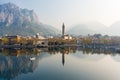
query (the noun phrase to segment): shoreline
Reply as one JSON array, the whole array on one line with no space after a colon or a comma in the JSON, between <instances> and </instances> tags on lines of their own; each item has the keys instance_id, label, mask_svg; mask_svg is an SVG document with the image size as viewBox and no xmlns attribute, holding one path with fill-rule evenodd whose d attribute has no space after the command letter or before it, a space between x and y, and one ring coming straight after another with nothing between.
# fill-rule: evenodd
<instances>
[{"instance_id":1,"label":"shoreline","mask_svg":"<svg viewBox=\"0 0 120 80\"><path fill-rule=\"evenodd\" d=\"M43 48L56 47L76 47L89 48L110 48L108 49L113 48L120 48L120 45L86 45L72 44L66 44L62 45L0 45L0 48Z\"/></svg>"}]
</instances>

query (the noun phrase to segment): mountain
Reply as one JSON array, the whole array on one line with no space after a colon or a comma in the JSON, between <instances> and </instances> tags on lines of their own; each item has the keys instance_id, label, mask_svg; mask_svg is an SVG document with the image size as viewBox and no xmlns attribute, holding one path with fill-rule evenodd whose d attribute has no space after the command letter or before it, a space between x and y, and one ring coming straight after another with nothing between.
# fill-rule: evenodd
<instances>
[{"instance_id":1,"label":"mountain","mask_svg":"<svg viewBox=\"0 0 120 80\"><path fill-rule=\"evenodd\" d=\"M106 30L106 34L107 33L110 35L120 36L120 21L118 21L114 23Z\"/></svg>"},{"instance_id":2,"label":"mountain","mask_svg":"<svg viewBox=\"0 0 120 80\"><path fill-rule=\"evenodd\" d=\"M99 22L95 21L93 22L88 22L84 24L89 28L87 29L89 29L93 30L97 32L100 32L100 34L102 30L107 28L107 26Z\"/></svg>"},{"instance_id":3,"label":"mountain","mask_svg":"<svg viewBox=\"0 0 120 80\"><path fill-rule=\"evenodd\" d=\"M77 25L73 27L67 31L67 34L76 35L83 35L92 34L96 32L90 29L84 24L80 24L78 25Z\"/></svg>"},{"instance_id":4,"label":"mountain","mask_svg":"<svg viewBox=\"0 0 120 80\"><path fill-rule=\"evenodd\" d=\"M66 32L69 34L74 35L83 35L92 34L99 33L103 35L117 36L120 36L120 21L116 21L116 22L112 24L112 25L108 27L103 24L102 24L98 22L92 22L82 23L74 26Z\"/></svg>"},{"instance_id":5,"label":"mountain","mask_svg":"<svg viewBox=\"0 0 120 80\"><path fill-rule=\"evenodd\" d=\"M15 35L19 35L23 36L34 35L37 33L40 33L46 36L51 35L55 35L59 33L61 31L59 31L53 27L49 25L44 24L39 22L38 17L34 11L33 10L23 9L19 8L19 7L12 3L8 3L0 5L0 35L6 35L4 34Z\"/></svg>"},{"instance_id":6,"label":"mountain","mask_svg":"<svg viewBox=\"0 0 120 80\"><path fill-rule=\"evenodd\" d=\"M85 22L87 23L82 23L74 26L66 32L69 34L76 35L85 35L98 33L102 33L103 34L104 33L103 29L104 31L107 27L105 25L98 22Z\"/></svg>"}]
</instances>

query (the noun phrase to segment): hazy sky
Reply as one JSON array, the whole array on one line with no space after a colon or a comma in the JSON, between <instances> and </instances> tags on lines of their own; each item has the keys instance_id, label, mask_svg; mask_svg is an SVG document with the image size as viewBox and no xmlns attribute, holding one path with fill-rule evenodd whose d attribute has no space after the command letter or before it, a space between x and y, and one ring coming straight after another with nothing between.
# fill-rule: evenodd
<instances>
[{"instance_id":1,"label":"hazy sky","mask_svg":"<svg viewBox=\"0 0 120 80\"><path fill-rule=\"evenodd\" d=\"M108 26L115 22L116 21L120 21L120 0L0 0L0 4L1 4L9 2L15 3L17 5L23 8L27 8L31 10L32 9L36 12L39 17L39 21L44 23L47 24L54 26L58 28L60 28L62 24L62 22L65 22L66 26L69 27L75 24L82 23L80 22L96 21L100 22Z\"/></svg>"}]
</instances>

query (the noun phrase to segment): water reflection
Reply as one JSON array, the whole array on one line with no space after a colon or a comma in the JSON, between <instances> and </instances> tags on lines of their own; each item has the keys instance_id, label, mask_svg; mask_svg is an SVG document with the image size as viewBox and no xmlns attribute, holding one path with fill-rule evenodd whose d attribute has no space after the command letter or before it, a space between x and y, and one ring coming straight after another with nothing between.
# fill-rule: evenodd
<instances>
[{"instance_id":1,"label":"water reflection","mask_svg":"<svg viewBox=\"0 0 120 80\"><path fill-rule=\"evenodd\" d=\"M8 79L9 80L14 78L20 74L24 73L25 74L30 73L28 72L33 72L37 66L38 65L38 61L36 54L28 55L30 54L29 51L23 51L25 50L21 51L23 50L18 50L4 49L6 50L1 50L2 54L1 52L0 59L0 77L6 79ZM35 56L36 58L36 60L35 61L31 61L29 60L31 56ZM21 53L23 52L26 54Z\"/></svg>"},{"instance_id":2,"label":"water reflection","mask_svg":"<svg viewBox=\"0 0 120 80\"><path fill-rule=\"evenodd\" d=\"M62 63L63 67L65 63L65 54L74 53L76 53L77 47L64 47L60 48L54 47L56 48L51 47L53 48L48 48L48 52L51 54L61 53L62 55Z\"/></svg>"},{"instance_id":3,"label":"water reflection","mask_svg":"<svg viewBox=\"0 0 120 80\"><path fill-rule=\"evenodd\" d=\"M119 53L117 53L112 50L95 49L89 49L73 47L66 47L62 48L50 48L34 49L0 49L0 79L9 79L7 80L13 79L17 76L23 74L33 73L38 66L39 65L39 61L47 57L58 54L59 53L62 55L58 57L61 57L61 62L64 67L65 64L66 59L65 61L65 59L66 55L70 55L74 56L73 55L77 57L82 59L83 58L87 57L88 60L88 58L95 59L93 60L99 59L98 55L111 55L112 58L117 61L120 61ZM33 57L36 59L32 61L31 62L30 58ZM93 57L90 55L94 55ZM103 58L102 56L100 59ZM97 58L96 56L97 54Z\"/></svg>"}]
</instances>

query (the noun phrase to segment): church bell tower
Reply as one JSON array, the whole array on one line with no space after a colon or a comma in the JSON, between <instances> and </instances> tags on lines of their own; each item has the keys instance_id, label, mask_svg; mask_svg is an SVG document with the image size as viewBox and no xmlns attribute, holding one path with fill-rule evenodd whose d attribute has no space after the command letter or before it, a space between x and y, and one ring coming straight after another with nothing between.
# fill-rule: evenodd
<instances>
[{"instance_id":1,"label":"church bell tower","mask_svg":"<svg viewBox=\"0 0 120 80\"><path fill-rule=\"evenodd\" d=\"M63 22L62 29L62 37L64 37L65 33L65 26Z\"/></svg>"}]
</instances>

